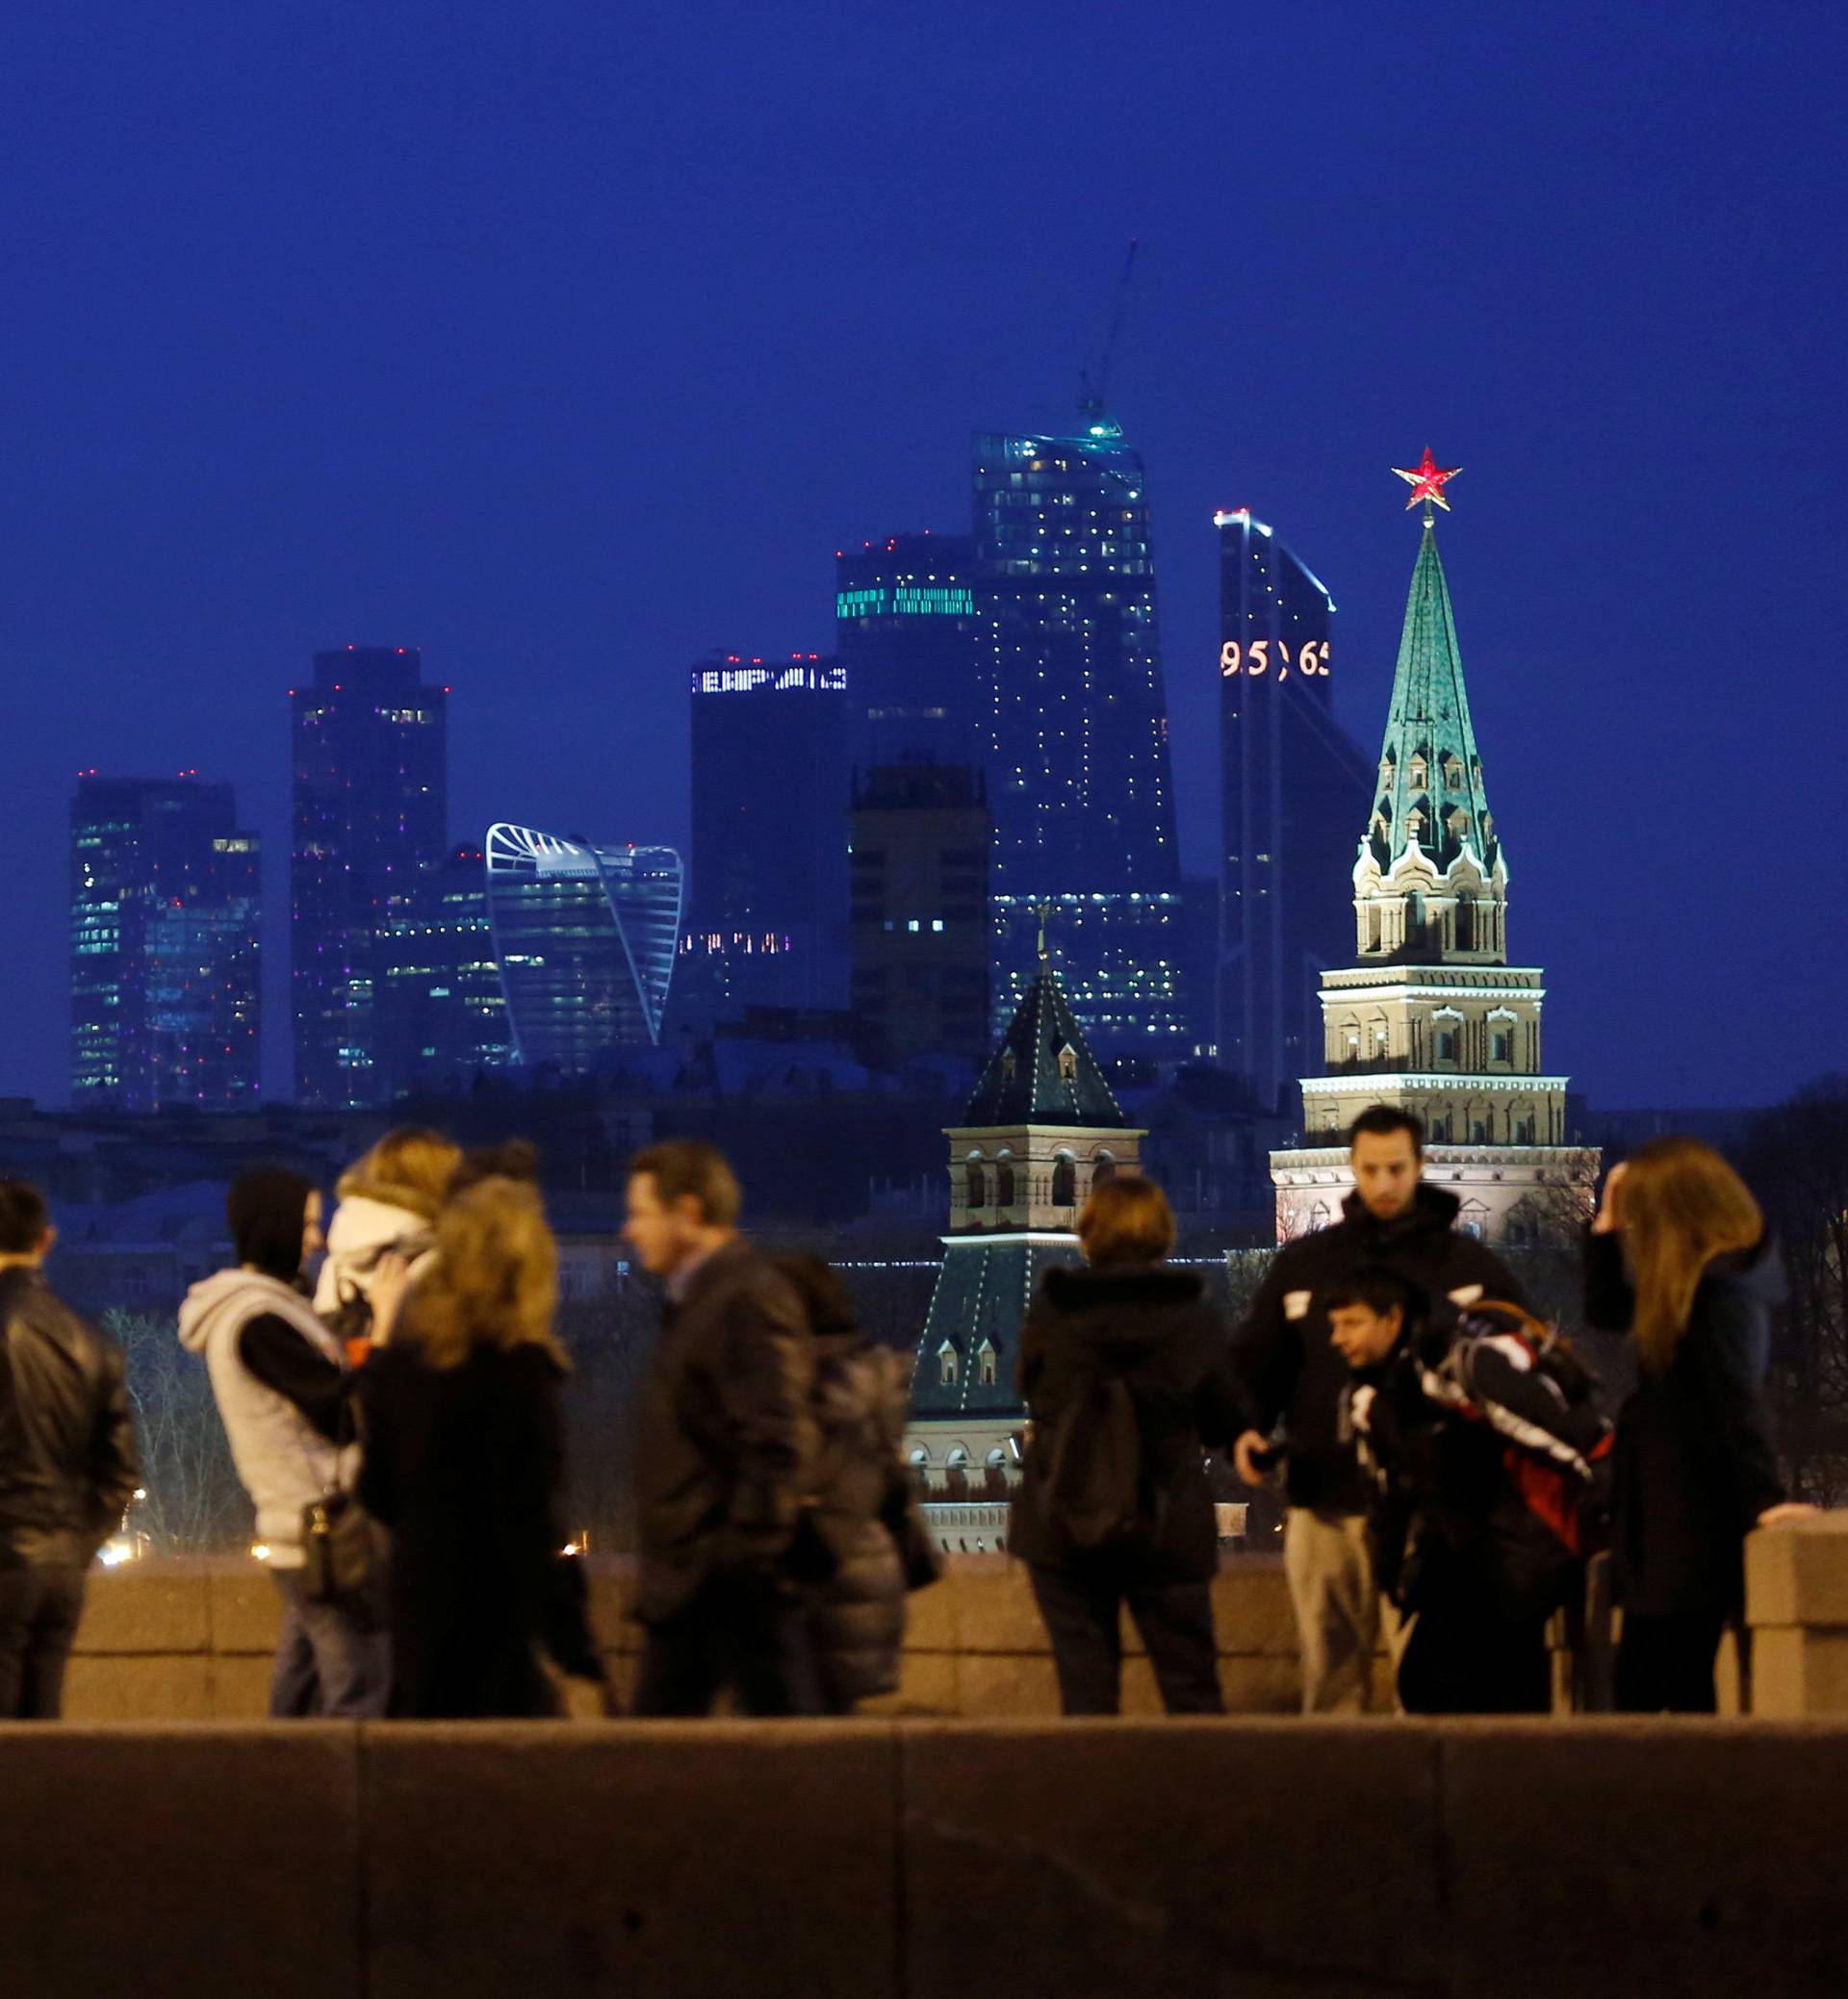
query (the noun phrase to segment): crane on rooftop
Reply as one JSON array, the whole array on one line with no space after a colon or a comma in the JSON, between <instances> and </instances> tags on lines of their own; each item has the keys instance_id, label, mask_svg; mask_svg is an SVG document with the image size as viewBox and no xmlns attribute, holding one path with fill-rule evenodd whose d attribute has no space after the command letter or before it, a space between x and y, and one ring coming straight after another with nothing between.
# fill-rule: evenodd
<instances>
[{"instance_id":1,"label":"crane on rooftop","mask_svg":"<svg viewBox=\"0 0 1848 1999\"><path fill-rule=\"evenodd\" d=\"M1140 239L1131 239L1112 297L1112 305L1102 346L1094 371L1081 371L1081 393L1079 408L1092 433L1101 436L1111 427L1106 401L1110 369L1124 320Z\"/></svg>"}]
</instances>

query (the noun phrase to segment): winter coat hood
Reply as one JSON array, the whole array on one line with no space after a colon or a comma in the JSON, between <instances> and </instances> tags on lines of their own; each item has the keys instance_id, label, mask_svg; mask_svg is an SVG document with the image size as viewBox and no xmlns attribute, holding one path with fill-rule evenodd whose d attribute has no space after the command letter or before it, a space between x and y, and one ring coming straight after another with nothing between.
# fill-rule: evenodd
<instances>
[{"instance_id":1,"label":"winter coat hood","mask_svg":"<svg viewBox=\"0 0 1848 1999\"><path fill-rule=\"evenodd\" d=\"M315 1309L323 1316L332 1316L356 1295L368 1297L379 1259L387 1250L399 1249L413 1257L413 1272L418 1274L431 1247L431 1223L420 1211L376 1193L344 1192L327 1231L327 1252L319 1273L314 1297Z\"/></svg>"},{"instance_id":2,"label":"winter coat hood","mask_svg":"<svg viewBox=\"0 0 1848 1999\"><path fill-rule=\"evenodd\" d=\"M1120 1363L1134 1353L1154 1348L1174 1337L1176 1325L1200 1310L1205 1289L1197 1273L1156 1265L1054 1266L1043 1274L1041 1307L1054 1316L1063 1337L1091 1347L1115 1350Z\"/></svg>"},{"instance_id":3,"label":"winter coat hood","mask_svg":"<svg viewBox=\"0 0 1848 1999\"><path fill-rule=\"evenodd\" d=\"M215 1330L234 1317L240 1321L270 1312L302 1328L319 1342L325 1337L308 1302L296 1288L259 1271L231 1267L192 1284L181 1304L178 1317L178 1337L183 1347L194 1353L204 1353Z\"/></svg>"},{"instance_id":4,"label":"winter coat hood","mask_svg":"<svg viewBox=\"0 0 1848 1999\"><path fill-rule=\"evenodd\" d=\"M1712 1260L1704 1274L1703 1283L1719 1287L1768 1311L1784 1304L1789 1296L1788 1277L1775 1241L1768 1233L1749 1250L1729 1253Z\"/></svg>"}]
</instances>

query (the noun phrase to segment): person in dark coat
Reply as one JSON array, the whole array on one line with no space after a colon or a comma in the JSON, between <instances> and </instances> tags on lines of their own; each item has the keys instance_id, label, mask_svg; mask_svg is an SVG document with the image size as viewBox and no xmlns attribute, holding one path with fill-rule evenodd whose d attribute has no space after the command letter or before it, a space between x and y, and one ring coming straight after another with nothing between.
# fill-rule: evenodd
<instances>
[{"instance_id":1,"label":"person in dark coat","mask_svg":"<svg viewBox=\"0 0 1848 1999\"><path fill-rule=\"evenodd\" d=\"M1289 1508L1284 1539L1285 1567L1298 1628L1305 1712L1365 1711L1373 1703L1373 1665L1380 1632L1380 1600L1368 1551L1367 1521L1370 1498L1351 1438L1343 1434L1337 1418L1349 1371L1331 1343L1327 1306L1330 1292L1365 1269L1384 1269L1442 1309L1486 1298L1526 1306L1526 1294L1499 1257L1458 1224L1459 1202L1449 1191L1422 1181L1424 1132L1419 1117L1398 1106L1374 1105L1356 1116L1348 1137L1355 1185L1339 1222L1281 1246L1237 1337L1233 1353L1246 1399L1245 1426L1234 1449L1239 1476L1253 1487L1266 1479L1272 1429L1282 1423Z\"/></svg>"},{"instance_id":2,"label":"person in dark coat","mask_svg":"<svg viewBox=\"0 0 1848 1999\"><path fill-rule=\"evenodd\" d=\"M559 1397L568 1364L552 1331L557 1256L536 1188L493 1176L469 1187L438 1217L432 1264L405 1298L406 1269L400 1257L380 1265L372 1289L375 1347L359 1376L358 1397L366 1440L358 1489L363 1505L393 1531L388 1609L393 1656L392 1715L424 1718L550 1716L560 1707L541 1654L569 1675L603 1682L603 1667L585 1617L581 1568L564 1554L564 1453Z\"/></svg>"},{"instance_id":3,"label":"person in dark coat","mask_svg":"<svg viewBox=\"0 0 1848 1999\"><path fill-rule=\"evenodd\" d=\"M1553 1705L1547 1621L1584 1585L1578 1505L1598 1489L1597 1469L1610 1449L1610 1422L1596 1406L1593 1378L1552 1328L1510 1306L1433 1317L1427 1303L1387 1271L1362 1271L1328 1297L1332 1341L1354 1374L1344 1411L1374 1483L1370 1537L1375 1581L1410 1623L1396 1672L1400 1704L1407 1713L1542 1713Z\"/></svg>"},{"instance_id":4,"label":"person in dark coat","mask_svg":"<svg viewBox=\"0 0 1848 1999\"><path fill-rule=\"evenodd\" d=\"M1223 1713L1209 1588L1218 1566L1216 1516L1203 1460L1206 1448L1229 1446L1237 1430L1238 1399L1227 1363L1225 1328L1196 1274L1165 1265L1176 1236L1173 1216L1159 1187L1127 1173L1107 1181L1091 1195L1076 1223L1086 1268L1050 1268L1021 1327L1017 1380L1031 1419L1021 1486L1011 1506L1009 1551L1028 1564L1034 1595L1050 1636L1065 1714L1115 1714L1120 1706L1120 1612L1126 1603L1146 1647L1166 1708L1170 1713ZM1113 1422L1112 1409L1133 1412L1134 1439L1127 1456L1108 1450L1134 1476L1119 1530L1103 1533L1090 1512L1098 1498L1067 1484L1064 1468L1099 1442L1075 1434L1079 1423Z\"/></svg>"},{"instance_id":5,"label":"person in dark coat","mask_svg":"<svg viewBox=\"0 0 1848 1999\"><path fill-rule=\"evenodd\" d=\"M808 1603L825 1704L831 1713L850 1714L859 1701L896 1691L900 1679L908 1585L899 1544L912 1495L900 1451L909 1410L910 1358L876 1347L860 1327L851 1299L837 1272L818 1256L791 1256L774 1260L805 1307L814 1357L814 1412L818 1434L810 1499L792 1557Z\"/></svg>"},{"instance_id":6,"label":"person in dark coat","mask_svg":"<svg viewBox=\"0 0 1848 1999\"><path fill-rule=\"evenodd\" d=\"M56 1239L46 1205L37 1189L21 1181L0 1181L0 1721L55 1719L61 1714L64 1678L82 1612L88 1567L138 1491L138 1461L120 1348L57 1298L44 1279L43 1263Z\"/></svg>"},{"instance_id":7,"label":"person in dark coat","mask_svg":"<svg viewBox=\"0 0 1848 1999\"><path fill-rule=\"evenodd\" d=\"M642 1392L635 1480L639 1554L636 1615L646 1630L634 1705L637 1716L695 1716L708 1713L722 1690L754 1716L816 1714L823 1707L810 1626L790 1559L815 1457L814 1356L801 1304L789 1284L737 1233L740 1189L723 1154L699 1140L674 1140L649 1147L630 1164L625 1234L644 1268L666 1282L664 1328Z\"/></svg>"},{"instance_id":8,"label":"person in dark coat","mask_svg":"<svg viewBox=\"0 0 1848 1999\"><path fill-rule=\"evenodd\" d=\"M1612 1509L1612 1595L1623 1618L1616 1670L1616 1705L1626 1712L1714 1712L1714 1664L1723 1628L1743 1617L1743 1538L1754 1528L1807 1517L1815 1509L1790 1503L1778 1466L1761 1390L1770 1353L1770 1315L1786 1294L1782 1267L1752 1193L1716 1151L1690 1137L1653 1140L1607 1176L1603 1202L1586 1243L1586 1313L1594 1326L1633 1335L1638 1361L1638 1383L1619 1413Z\"/></svg>"}]
</instances>

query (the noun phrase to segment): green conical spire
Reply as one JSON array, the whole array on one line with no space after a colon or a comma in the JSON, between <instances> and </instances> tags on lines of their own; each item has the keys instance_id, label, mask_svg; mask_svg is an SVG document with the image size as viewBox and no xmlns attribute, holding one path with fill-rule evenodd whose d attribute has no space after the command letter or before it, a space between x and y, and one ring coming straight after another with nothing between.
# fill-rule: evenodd
<instances>
[{"instance_id":1,"label":"green conical spire","mask_svg":"<svg viewBox=\"0 0 1848 1999\"><path fill-rule=\"evenodd\" d=\"M1364 846L1386 876L1414 843L1442 875L1469 850L1487 877L1495 870L1499 848L1487 805L1449 591L1428 510L1404 617L1373 810Z\"/></svg>"}]
</instances>

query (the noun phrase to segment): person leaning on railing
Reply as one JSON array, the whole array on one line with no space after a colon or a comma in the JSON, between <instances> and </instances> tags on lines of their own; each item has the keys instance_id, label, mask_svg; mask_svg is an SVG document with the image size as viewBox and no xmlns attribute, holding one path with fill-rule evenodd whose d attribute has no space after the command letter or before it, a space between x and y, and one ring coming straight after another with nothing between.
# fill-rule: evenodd
<instances>
[{"instance_id":1,"label":"person leaning on railing","mask_svg":"<svg viewBox=\"0 0 1848 1999\"><path fill-rule=\"evenodd\" d=\"M1808 1516L1815 1509L1790 1503L1779 1469L1761 1391L1769 1355L1771 1313L1786 1294L1783 1269L1756 1200L1732 1167L1711 1147L1685 1136L1654 1140L1609 1172L1586 1248L1586 1313L1593 1325L1632 1335L1639 1380L1618 1415L1612 1515L1613 1594L1623 1618L1616 1669L1616 1706L1625 1711L1713 1712L1716 1703L1714 1665L1722 1629L1743 1616L1743 1539L1752 1528Z\"/></svg>"}]
</instances>

